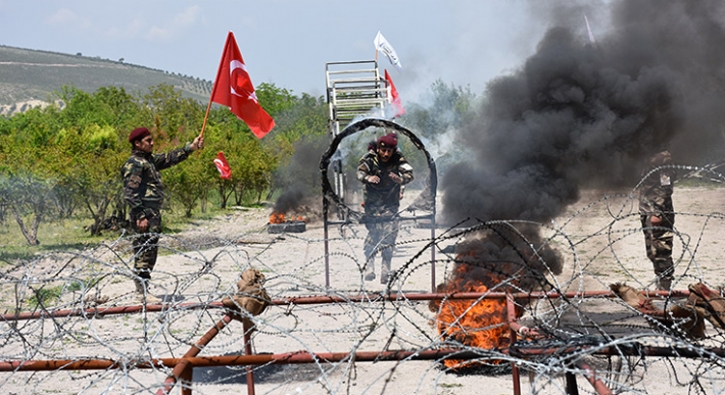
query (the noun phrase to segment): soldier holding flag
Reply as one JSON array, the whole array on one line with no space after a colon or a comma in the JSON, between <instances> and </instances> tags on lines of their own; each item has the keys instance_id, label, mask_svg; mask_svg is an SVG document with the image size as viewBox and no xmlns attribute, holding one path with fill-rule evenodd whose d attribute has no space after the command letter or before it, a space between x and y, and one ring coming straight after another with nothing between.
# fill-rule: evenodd
<instances>
[{"instance_id":1,"label":"soldier holding flag","mask_svg":"<svg viewBox=\"0 0 725 395\"><path fill-rule=\"evenodd\" d=\"M129 141L132 146L132 155L123 166L121 170L124 186L124 197L130 208L130 220L131 226L137 236L133 239L135 284L137 298L140 303L161 303L160 299L148 293L148 285L157 259L159 234L162 230L160 210L164 199L164 194L160 171L175 165L188 158L190 153L203 147L203 137L197 136L192 143L188 143L183 147L164 154L153 154L154 145L153 138L149 130L144 127L133 129L129 136Z\"/></svg>"}]
</instances>

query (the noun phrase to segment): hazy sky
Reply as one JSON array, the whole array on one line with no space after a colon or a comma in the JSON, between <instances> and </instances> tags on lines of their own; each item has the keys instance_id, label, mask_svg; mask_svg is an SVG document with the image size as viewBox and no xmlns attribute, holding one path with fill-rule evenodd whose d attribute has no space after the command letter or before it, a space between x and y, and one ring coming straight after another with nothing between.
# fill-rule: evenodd
<instances>
[{"instance_id":1,"label":"hazy sky","mask_svg":"<svg viewBox=\"0 0 725 395\"><path fill-rule=\"evenodd\" d=\"M424 91L436 79L462 86L468 85L479 94L490 79L520 65L533 51L547 24L535 17L524 0L338 0L266 0L262 1L232 0L217 1L151 0L99 1L95 0L0 0L0 45L98 57L126 62L210 80L215 77L227 32L233 31L254 83L269 82L297 93L325 94L325 63L335 61L370 60L375 58L374 37L379 29L396 50L404 69L397 71L380 55L381 69L387 67L402 97L412 98Z\"/></svg>"}]
</instances>

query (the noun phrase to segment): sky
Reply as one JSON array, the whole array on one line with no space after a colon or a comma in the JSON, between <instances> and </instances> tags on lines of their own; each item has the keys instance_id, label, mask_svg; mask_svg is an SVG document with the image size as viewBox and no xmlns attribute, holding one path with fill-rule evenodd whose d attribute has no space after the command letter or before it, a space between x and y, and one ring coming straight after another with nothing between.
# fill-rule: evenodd
<instances>
[{"instance_id":1,"label":"sky","mask_svg":"<svg viewBox=\"0 0 725 395\"><path fill-rule=\"evenodd\" d=\"M270 83L298 94L325 95L325 66L327 62L373 60L376 56L373 40L379 30L397 52L403 69L397 70L380 54L380 70L388 69L402 98L420 96L436 80L482 92L487 82L520 66L525 58L532 54L546 27L546 22L536 17L538 11L530 9L530 3L522 0L338 0L224 0L218 1L148 0L101 1L93 0L0 0L0 45L96 57L124 62L214 81L227 33L233 31L254 84Z\"/></svg>"}]
</instances>

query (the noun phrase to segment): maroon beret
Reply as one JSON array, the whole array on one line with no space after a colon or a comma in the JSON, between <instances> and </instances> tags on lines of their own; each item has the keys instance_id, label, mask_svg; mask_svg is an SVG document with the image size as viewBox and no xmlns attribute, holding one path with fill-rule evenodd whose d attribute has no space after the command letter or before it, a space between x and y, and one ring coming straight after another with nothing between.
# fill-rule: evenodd
<instances>
[{"instance_id":1,"label":"maroon beret","mask_svg":"<svg viewBox=\"0 0 725 395\"><path fill-rule=\"evenodd\" d=\"M134 141L142 139L145 137L150 135L150 133L148 129L144 127L140 127L135 129L130 133L129 138L129 142L133 143Z\"/></svg>"},{"instance_id":2,"label":"maroon beret","mask_svg":"<svg viewBox=\"0 0 725 395\"><path fill-rule=\"evenodd\" d=\"M649 162L650 168L653 168L672 163L671 153L667 150L655 154L649 158Z\"/></svg>"},{"instance_id":3,"label":"maroon beret","mask_svg":"<svg viewBox=\"0 0 725 395\"><path fill-rule=\"evenodd\" d=\"M390 133L385 135L378 138L377 142L378 148L393 148L393 149L397 148L397 135L394 133Z\"/></svg>"}]
</instances>

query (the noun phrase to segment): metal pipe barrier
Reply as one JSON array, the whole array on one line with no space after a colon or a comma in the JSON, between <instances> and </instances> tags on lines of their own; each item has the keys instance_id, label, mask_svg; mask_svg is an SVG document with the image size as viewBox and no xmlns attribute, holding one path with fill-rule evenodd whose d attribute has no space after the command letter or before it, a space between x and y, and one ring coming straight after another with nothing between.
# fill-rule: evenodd
<instances>
[{"instance_id":1,"label":"metal pipe barrier","mask_svg":"<svg viewBox=\"0 0 725 395\"><path fill-rule=\"evenodd\" d=\"M486 299L505 299L510 295L504 292L460 292L456 293L372 293L344 296L322 295L271 299L270 304L275 305L297 305L370 302L392 301L392 302L404 300L413 301L447 300ZM224 308L221 302L199 303L194 302L174 304L169 303L128 306L118 306L103 308L71 309L52 311L54 312L44 311L2 314L2 321L16 321L43 318L54 318L80 316L87 317L98 317L110 315L135 313L144 311L153 312L170 311L175 309ZM611 291L588 291L584 292L532 292L528 293L520 292L510 294L515 299L574 298L583 298L594 297L613 298L618 296ZM686 290L675 290L671 291L652 291L647 294L651 296L674 297L688 297L690 293Z\"/></svg>"},{"instance_id":2,"label":"metal pipe barrier","mask_svg":"<svg viewBox=\"0 0 725 395\"><path fill-rule=\"evenodd\" d=\"M7 361L0 361L0 371L102 370L127 368L152 369L173 367L173 371L157 394L167 395L178 381L191 382L193 367L226 366L251 366L271 364L302 364L309 363L355 361L362 362L435 360L439 362L447 359L466 360L478 360L506 355L524 359L555 354L575 353L587 349L591 355L614 356L645 356L691 358L701 358L705 355L725 356L725 349L717 347L698 349L675 347L660 347L631 344L615 346L519 347L515 344L518 337L533 338L541 336L537 332L518 323L515 304L517 299L584 298L598 297L611 298L616 297L612 291L590 291L586 292L539 292L523 293L487 292L435 293L383 293L343 296L324 295L273 299L270 304L291 306L298 305L360 302L455 300L474 299L505 299L507 304L507 322L510 328L511 344L506 348L495 350L496 354L486 355L485 351L472 351L468 349L445 349L410 351L402 350L351 352L313 353L302 351L277 354L253 354L251 344L251 329L245 325L245 355L229 356L197 356L208 343L233 320L228 313L180 358L157 358L142 360L79 359ZM84 309L71 309L52 312L43 311L27 313L3 314L3 321L13 321L52 317L87 316L98 316L142 312L167 311L171 309L224 308L220 301L206 304L194 303L172 305L163 304ZM576 367L600 395L613 393L599 378L595 370L585 363L577 361ZM521 395L519 368L512 361L512 376L515 395ZM651 291L650 296L688 297L689 291ZM577 393L574 372L567 372L567 387L569 393ZM253 373L250 367L247 371L248 394L254 395ZM185 384L182 389L182 395L191 395L191 386Z\"/></svg>"},{"instance_id":3,"label":"metal pipe barrier","mask_svg":"<svg viewBox=\"0 0 725 395\"><path fill-rule=\"evenodd\" d=\"M230 314L226 314L217 324L201 337L199 341L190 348L184 355L181 362L174 367L171 375L164 381L164 388L157 391L157 395L166 395L170 393L173 387L180 378L190 382L193 366L189 366L188 359L197 356L208 343L225 327L232 321L232 317ZM182 393L186 392L182 388Z\"/></svg>"}]
</instances>

